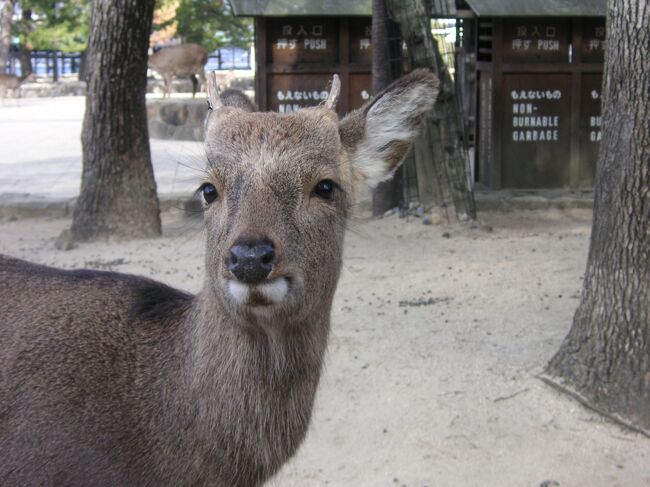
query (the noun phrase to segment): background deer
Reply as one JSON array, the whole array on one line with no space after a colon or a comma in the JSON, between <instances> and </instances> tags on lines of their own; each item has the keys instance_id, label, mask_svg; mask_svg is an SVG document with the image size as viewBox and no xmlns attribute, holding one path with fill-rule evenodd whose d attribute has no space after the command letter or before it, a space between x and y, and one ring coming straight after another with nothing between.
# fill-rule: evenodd
<instances>
[{"instance_id":1,"label":"background deer","mask_svg":"<svg viewBox=\"0 0 650 487\"><path fill-rule=\"evenodd\" d=\"M198 76L203 86L205 83L205 75L204 68L208 59L208 51L196 44L189 43L182 45L164 48L159 50L150 56L148 62L149 68L159 73L164 78L164 89L163 96L171 96L172 77L189 77L192 82L192 97L194 97L199 87Z\"/></svg>"},{"instance_id":2,"label":"background deer","mask_svg":"<svg viewBox=\"0 0 650 487\"><path fill-rule=\"evenodd\" d=\"M331 306L341 267L345 224L362 185L372 187L395 172L437 94L437 79L421 69L391 85L368 104L339 121L334 109L339 83L335 83L325 105L288 114L250 112L255 106L241 93L219 98L214 77L208 87L211 107L206 122L206 175L199 192L203 199L206 236L204 289L194 296L142 277L89 270L65 271L0 256L0 484L4 486L43 485L98 485L256 487L270 477L293 455L304 438L310 419L330 326Z\"/></svg>"},{"instance_id":3,"label":"background deer","mask_svg":"<svg viewBox=\"0 0 650 487\"><path fill-rule=\"evenodd\" d=\"M10 92L12 97L17 97L19 92L20 86L29 79L32 79L32 73L22 76L18 76L10 74L0 73L0 98L8 97Z\"/></svg>"}]
</instances>

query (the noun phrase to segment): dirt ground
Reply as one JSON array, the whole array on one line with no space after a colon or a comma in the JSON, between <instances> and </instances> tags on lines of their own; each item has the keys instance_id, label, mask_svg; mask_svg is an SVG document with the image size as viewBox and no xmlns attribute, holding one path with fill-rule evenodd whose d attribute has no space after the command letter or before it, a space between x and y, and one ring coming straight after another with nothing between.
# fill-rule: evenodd
<instances>
[{"instance_id":1,"label":"dirt ground","mask_svg":"<svg viewBox=\"0 0 650 487\"><path fill-rule=\"evenodd\" d=\"M585 210L481 214L493 232L458 226L423 226L418 218L355 219L348 234L344 267L333 310L333 326L326 366L309 435L294 459L269 484L276 487L366 486L467 486L620 487L650 486L650 439L620 428L553 390L536 378L558 347L569 328L578 301L586 259L591 215ZM70 222L65 220L20 220L0 223L0 252L59 267L88 267L148 275L185 290L198 291L202 281L203 236L200 222L167 213L164 237L158 240L85 244L67 252L55 250L54 239Z\"/></svg>"}]
</instances>

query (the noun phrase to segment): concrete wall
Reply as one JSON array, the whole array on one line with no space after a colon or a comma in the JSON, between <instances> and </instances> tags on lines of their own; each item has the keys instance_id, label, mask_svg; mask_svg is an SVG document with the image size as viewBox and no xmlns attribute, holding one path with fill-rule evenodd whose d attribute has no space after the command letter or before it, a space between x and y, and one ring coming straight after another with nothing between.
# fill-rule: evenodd
<instances>
[{"instance_id":1,"label":"concrete wall","mask_svg":"<svg viewBox=\"0 0 650 487\"><path fill-rule=\"evenodd\" d=\"M159 139L184 140L202 141L204 136L203 128L204 120L207 113L207 104L205 98L199 95L196 99L147 99L147 106L149 137Z\"/></svg>"}]
</instances>

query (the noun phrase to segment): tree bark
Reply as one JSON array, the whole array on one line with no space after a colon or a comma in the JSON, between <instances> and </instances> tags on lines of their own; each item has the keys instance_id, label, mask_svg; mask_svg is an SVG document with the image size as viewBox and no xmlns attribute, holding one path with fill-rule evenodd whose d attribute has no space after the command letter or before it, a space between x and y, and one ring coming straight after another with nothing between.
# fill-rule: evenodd
<instances>
[{"instance_id":1,"label":"tree bark","mask_svg":"<svg viewBox=\"0 0 650 487\"><path fill-rule=\"evenodd\" d=\"M25 76L30 74L33 72L33 68L31 60L32 51L26 44L22 43L19 46L19 52L18 50L19 59L21 70L21 76Z\"/></svg>"},{"instance_id":2,"label":"tree bark","mask_svg":"<svg viewBox=\"0 0 650 487\"><path fill-rule=\"evenodd\" d=\"M589 254L581 301L575 314L572 327L557 353L547 366L545 379L575 396L588 406L650 435L650 117L650 28L650 6L645 0L618 0L608 2L607 26L608 36L604 73L602 138L597 168L594 215Z\"/></svg>"},{"instance_id":3,"label":"tree bark","mask_svg":"<svg viewBox=\"0 0 650 487\"><path fill-rule=\"evenodd\" d=\"M5 0L0 11L0 72L5 73L6 71L6 66L9 59L11 40L11 29L14 10L14 0Z\"/></svg>"},{"instance_id":4,"label":"tree bark","mask_svg":"<svg viewBox=\"0 0 650 487\"><path fill-rule=\"evenodd\" d=\"M439 195L433 195L438 202L453 201L459 220L476 219L476 210L473 194L469 184L467 161L461 145L461 130L460 119L453 81L443 60L436 42L431 32L430 14L426 0L387 0L387 4L400 26L401 31L408 48L409 58L412 69L422 67L430 69L437 75L440 81L440 93L435 105L425 121L422 134L416 142L416 164L418 168L418 178L423 177L431 178L431 171L438 182L429 181L429 187L437 183ZM429 156L424 161L421 156Z\"/></svg>"},{"instance_id":5,"label":"tree bark","mask_svg":"<svg viewBox=\"0 0 650 487\"><path fill-rule=\"evenodd\" d=\"M81 192L74 212L72 230L76 240L86 240L114 236L120 238L150 237L160 235L161 230L159 206L150 154L145 99L148 44L155 0L105 0L93 2L88 47L88 86L82 134L83 166Z\"/></svg>"},{"instance_id":6,"label":"tree bark","mask_svg":"<svg viewBox=\"0 0 650 487\"><path fill-rule=\"evenodd\" d=\"M29 34L33 27L32 10L29 8L23 8L22 11L19 31L20 29L20 35L19 58L21 69L21 76L26 76L32 73L33 69L31 61L31 48L27 40Z\"/></svg>"},{"instance_id":7,"label":"tree bark","mask_svg":"<svg viewBox=\"0 0 650 487\"><path fill-rule=\"evenodd\" d=\"M373 93L376 94L390 84L393 80L390 58L389 39L389 19L385 0L373 0L372 7L372 85ZM372 196L372 210L373 216L382 216L387 210L399 206L402 198L402 172L401 167L390 180L382 182L374 189Z\"/></svg>"},{"instance_id":8,"label":"tree bark","mask_svg":"<svg viewBox=\"0 0 650 487\"><path fill-rule=\"evenodd\" d=\"M385 0L373 0L372 7L372 85L373 93L377 93L390 84L393 80L390 62L390 55L388 37L388 26L389 18L385 3Z\"/></svg>"}]
</instances>

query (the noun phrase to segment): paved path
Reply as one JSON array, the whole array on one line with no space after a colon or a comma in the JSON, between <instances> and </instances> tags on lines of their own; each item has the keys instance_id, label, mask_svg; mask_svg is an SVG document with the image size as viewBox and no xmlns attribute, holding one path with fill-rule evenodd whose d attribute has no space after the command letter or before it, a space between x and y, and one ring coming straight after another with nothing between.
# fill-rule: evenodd
<instances>
[{"instance_id":1,"label":"paved path","mask_svg":"<svg viewBox=\"0 0 650 487\"><path fill-rule=\"evenodd\" d=\"M69 199L79 194L81 167L81 146L80 137L85 101L85 97L61 97L57 98L0 99L0 196L13 195L39 199L44 198ZM160 196L190 194L198 185L204 158L202 144L195 142L173 141L151 139L151 147L154 170Z\"/></svg>"}]
</instances>

